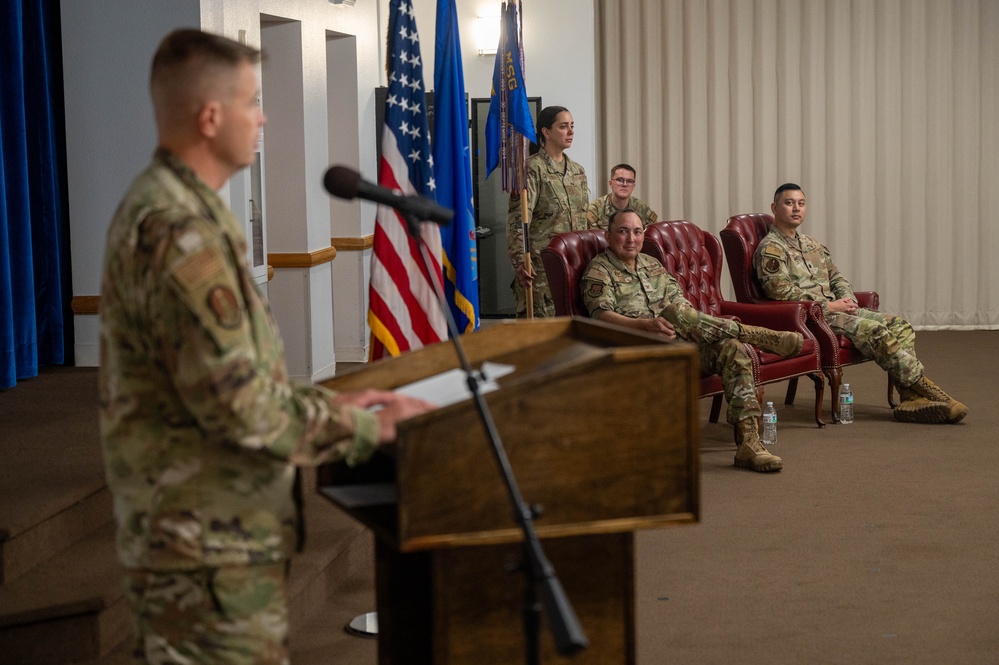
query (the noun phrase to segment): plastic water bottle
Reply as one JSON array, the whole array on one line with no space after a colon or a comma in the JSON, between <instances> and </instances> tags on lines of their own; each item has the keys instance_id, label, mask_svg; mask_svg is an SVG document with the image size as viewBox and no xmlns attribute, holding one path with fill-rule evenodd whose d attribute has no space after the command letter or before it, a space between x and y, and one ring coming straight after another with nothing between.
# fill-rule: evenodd
<instances>
[{"instance_id":1,"label":"plastic water bottle","mask_svg":"<svg viewBox=\"0 0 999 665\"><path fill-rule=\"evenodd\" d=\"M839 400L840 423L845 424L851 424L854 420L853 405L854 399L852 391L849 383L844 383L841 388Z\"/></svg>"},{"instance_id":2,"label":"plastic water bottle","mask_svg":"<svg viewBox=\"0 0 999 665\"><path fill-rule=\"evenodd\" d=\"M772 402L767 402L767 406L763 413L763 430L761 439L763 444L768 445L774 445L777 440L777 413Z\"/></svg>"}]
</instances>

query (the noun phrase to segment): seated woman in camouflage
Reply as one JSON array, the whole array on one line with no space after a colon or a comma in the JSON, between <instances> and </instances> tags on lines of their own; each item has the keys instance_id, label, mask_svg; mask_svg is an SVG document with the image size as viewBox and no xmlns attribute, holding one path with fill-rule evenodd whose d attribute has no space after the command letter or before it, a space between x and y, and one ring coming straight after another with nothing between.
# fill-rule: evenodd
<instances>
[{"instance_id":1,"label":"seated woman in camouflage","mask_svg":"<svg viewBox=\"0 0 999 665\"><path fill-rule=\"evenodd\" d=\"M678 338L698 345L703 371L721 375L728 407L727 419L735 428L736 451L735 466L761 472L780 471L783 461L765 449L758 435L761 411L756 395L751 360L742 343L748 343L784 357L793 356L802 350L803 338L799 333L777 331L744 325L732 320L718 318L699 312L686 299L678 282L655 258L641 253L645 231L640 216L630 208L613 214L608 222L608 248L592 260L582 278L581 291L585 305L593 318L653 333L669 339Z\"/></svg>"}]
</instances>

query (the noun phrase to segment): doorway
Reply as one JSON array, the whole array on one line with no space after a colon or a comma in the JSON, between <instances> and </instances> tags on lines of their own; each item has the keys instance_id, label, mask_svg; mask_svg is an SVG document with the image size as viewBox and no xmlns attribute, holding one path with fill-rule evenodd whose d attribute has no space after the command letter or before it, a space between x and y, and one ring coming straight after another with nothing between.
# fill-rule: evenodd
<instances>
[{"instance_id":1,"label":"doorway","mask_svg":"<svg viewBox=\"0 0 999 665\"><path fill-rule=\"evenodd\" d=\"M490 98L473 98L471 102L472 148L475 158L472 163L473 173L473 196L475 207L477 249L479 260L479 295L480 319L515 318L516 306L511 287L514 275L507 253L506 227L509 195L502 191L502 180L495 170L490 178L486 178L485 128L490 102ZM529 97L532 117L536 118L541 106L541 97Z\"/></svg>"}]
</instances>

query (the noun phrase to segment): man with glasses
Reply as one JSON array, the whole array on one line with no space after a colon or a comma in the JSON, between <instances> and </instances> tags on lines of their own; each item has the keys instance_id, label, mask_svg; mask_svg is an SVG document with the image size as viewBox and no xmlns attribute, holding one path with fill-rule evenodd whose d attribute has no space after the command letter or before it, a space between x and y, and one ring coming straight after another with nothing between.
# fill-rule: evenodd
<instances>
[{"instance_id":1,"label":"man with glasses","mask_svg":"<svg viewBox=\"0 0 999 665\"><path fill-rule=\"evenodd\" d=\"M587 219L589 227L607 230L608 220L615 212L627 209L635 211L641 219L644 226L656 222L658 218L657 214L644 202L632 195L636 184L636 171L631 165L623 163L614 166L611 170L610 178L608 182L610 193L596 199L590 203L587 212Z\"/></svg>"}]
</instances>

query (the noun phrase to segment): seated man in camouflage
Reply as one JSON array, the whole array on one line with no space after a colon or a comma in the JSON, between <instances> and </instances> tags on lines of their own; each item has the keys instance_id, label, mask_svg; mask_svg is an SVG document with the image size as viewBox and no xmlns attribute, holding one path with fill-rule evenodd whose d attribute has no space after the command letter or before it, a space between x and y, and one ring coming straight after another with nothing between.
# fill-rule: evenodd
<instances>
[{"instance_id":1,"label":"seated man in camouflage","mask_svg":"<svg viewBox=\"0 0 999 665\"><path fill-rule=\"evenodd\" d=\"M805 197L799 185L787 183L777 189L771 206L775 221L768 234L760 243L754 255L754 267L766 295L774 300L804 300L820 302L827 321L834 332L846 336L866 357L874 359L892 378L899 390L901 402L894 411L895 419L904 422L937 423L957 423L968 413L967 407L949 396L924 375L924 369L914 352L915 335L910 324L900 317L858 307L852 286L835 266L826 247L797 230L805 218Z\"/></svg>"},{"instance_id":2,"label":"seated man in camouflage","mask_svg":"<svg viewBox=\"0 0 999 665\"><path fill-rule=\"evenodd\" d=\"M611 215L618 210L631 209L637 213L645 226L657 222L657 214L648 205L633 194L636 183L636 171L631 165L622 163L612 167L608 181L609 193L592 201L587 210L587 223L590 228L599 228L606 231L607 222Z\"/></svg>"},{"instance_id":3,"label":"seated man in camouflage","mask_svg":"<svg viewBox=\"0 0 999 665\"><path fill-rule=\"evenodd\" d=\"M743 341L785 357L798 354L804 341L800 333L776 331L744 325L732 320L718 318L699 312L686 299L678 282L655 258L641 253L645 231L640 216L631 209L614 212L609 220L607 234L608 248L593 259L585 271L580 288L585 305L593 318L657 334L669 339L679 338L699 346L702 371L721 374L728 407L727 420L735 426L736 447L735 466L761 472L779 471L782 467L782 459L767 452L759 437L760 406L757 399L751 360L744 347Z\"/></svg>"}]
</instances>

